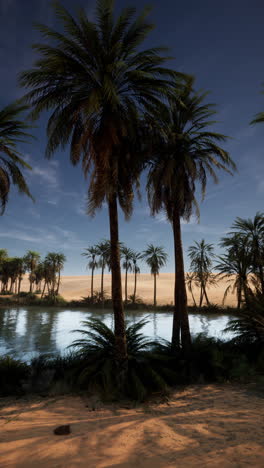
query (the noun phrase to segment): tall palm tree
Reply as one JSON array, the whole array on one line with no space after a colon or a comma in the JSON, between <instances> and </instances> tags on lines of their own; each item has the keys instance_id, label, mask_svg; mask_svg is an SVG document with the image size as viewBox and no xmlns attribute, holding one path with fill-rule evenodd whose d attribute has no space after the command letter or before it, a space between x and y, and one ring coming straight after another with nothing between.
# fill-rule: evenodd
<instances>
[{"instance_id":1,"label":"tall palm tree","mask_svg":"<svg viewBox=\"0 0 264 468\"><path fill-rule=\"evenodd\" d=\"M27 184L22 171L24 169L32 169L23 159L21 155L17 150L17 145L28 140L31 136L27 130L31 127L22 120L22 114L28 107L17 103L13 103L0 110L0 199L1 207L0 214L3 214L8 200L11 184L15 185L18 189L20 193L23 193L32 198Z\"/></svg>"},{"instance_id":2,"label":"tall palm tree","mask_svg":"<svg viewBox=\"0 0 264 468\"><path fill-rule=\"evenodd\" d=\"M132 260L132 268L134 275L134 285L133 302L135 303L136 298L137 284L137 276L140 272L140 268L138 264L138 262L142 257L140 253L133 251Z\"/></svg>"},{"instance_id":3,"label":"tall palm tree","mask_svg":"<svg viewBox=\"0 0 264 468\"><path fill-rule=\"evenodd\" d=\"M40 259L40 255L38 252L32 251L29 250L24 257L24 261L26 266L26 268L29 273L29 277L30 287L29 292L31 293L33 292L34 272L38 264Z\"/></svg>"},{"instance_id":4,"label":"tall palm tree","mask_svg":"<svg viewBox=\"0 0 264 468\"><path fill-rule=\"evenodd\" d=\"M38 58L33 69L22 73L20 83L29 89L25 99L32 105L32 117L36 119L42 112L52 111L47 127L48 133L47 155L50 157L56 149L70 143L70 161L75 165L82 159L84 174L90 173L90 183L88 193L89 204L87 209L92 215L105 201L108 205L111 246L112 296L114 313L116 345L116 358L121 364L127 357L121 277L118 224L118 202L127 218L132 214L133 190L142 168L135 149L140 143L140 119L145 112L153 112L163 106L164 99L175 86L175 78L180 75L164 67L167 57L160 57L164 49L159 48L143 49L142 44L153 27L146 19L149 10L145 9L141 15L134 20L135 8L125 8L118 17L114 19L114 0L97 0L95 22L90 21L83 9L76 19L56 1L55 8L57 18L62 24L61 33L41 24L39 28L45 39L45 43L35 46Z\"/></svg>"},{"instance_id":5,"label":"tall palm tree","mask_svg":"<svg viewBox=\"0 0 264 468\"><path fill-rule=\"evenodd\" d=\"M194 209L198 215L198 207L195 197L197 184L201 184L203 195L206 189L208 174L217 182L216 169L221 169L228 172L235 169L235 165L230 158L228 153L216 143L226 141L226 136L207 130L212 123L211 118L216 112L213 105L203 103L206 94L197 93L193 91L193 80L188 81L170 102L168 109L156 121L156 125L160 125L162 138L153 144L153 155L149 171L147 189L152 214L154 215L164 209L172 226L174 239L175 263L175 276L174 311L172 341L172 347L178 347L181 341L183 347L187 350L191 344L191 340L187 308L187 298L185 281L183 251L181 233L181 218L188 221Z\"/></svg>"},{"instance_id":6,"label":"tall palm tree","mask_svg":"<svg viewBox=\"0 0 264 468\"><path fill-rule=\"evenodd\" d=\"M97 257L99 253L98 248L93 246L86 248L84 253L81 254L86 257L89 261L87 266L88 266L89 269L91 269L91 298L93 301L94 293L94 286L93 288L94 280L94 271L98 266Z\"/></svg>"},{"instance_id":7,"label":"tall palm tree","mask_svg":"<svg viewBox=\"0 0 264 468\"><path fill-rule=\"evenodd\" d=\"M257 212L253 220L249 219L243 219L239 217L237 218L232 226L232 232L237 234L241 236L245 239L245 242L249 242L250 247L251 251L251 271L255 276L257 281L260 285L260 289L262 294L264 295L264 213Z\"/></svg>"},{"instance_id":8,"label":"tall palm tree","mask_svg":"<svg viewBox=\"0 0 264 468\"><path fill-rule=\"evenodd\" d=\"M230 234L222 238L220 242L220 246L225 248L228 252L218 257L218 263L214 266L219 272L220 279L226 279L229 284L224 292L223 303L224 303L228 293L231 291L237 295L237 308L240 309L243 300L246 299L250 292L249 282L249 278L251 259L250 245L241 234L236 233L234 234L230 233Z\"/></svg>"},{"instance_id":9,"label":"tall palm tree","mask_svg":"<svg viewBox=\"0 0 264 468\"><path fill-rule=\"evenodd\" d=\"M156 283L157 275L159 275L160 268L161 268L166 265L167 259L167 254L162 246L154 246L153 244L149 244L146 249L142 254L141 258L145 259L145 260L147 264L150 268L151 269L151 273L154 277L154 307L156 307L157 303L156 296L157 298L157 290Z\"/></svg>"},{"instance_id":10,"label":"tall palm tree","mask_svg":"<svg viewBox=\"0 0 264 468\"><path fill-rule=\"evenodd\" d=\"M200 298L199 305L201 308L203 301L203 297L205 297L208 307L210 304L207 294L206 289L207 284L209 283L212 275L211 269L212 267L212 259L214 255L214 249L212 244L207 244L203 238L199 243L195 241L193 245L188 248L188 254L191 261L190 266L191 271L195 274L196 280L200 287Z\"/></svg>"},{"instance_id":11,"label":"tall palm tree","mask_svg":"<svg viewBox=\"0 0 264 468\"><path fill-rule=\"evenodd\" d=\"M128 297L127 282L128 274L129 270L131 272L133 268L132 259L133 261L133 251L129 248L125 246L122 246L121 251L121 257L123 257L123 267L125 270L125 303L127 303Z\"/></svg>"}]
</instances>

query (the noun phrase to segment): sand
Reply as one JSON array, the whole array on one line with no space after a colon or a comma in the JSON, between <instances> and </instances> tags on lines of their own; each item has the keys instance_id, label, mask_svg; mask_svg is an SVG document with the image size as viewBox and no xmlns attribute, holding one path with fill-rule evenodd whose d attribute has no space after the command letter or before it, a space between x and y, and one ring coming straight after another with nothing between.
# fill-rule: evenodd
<instances>
[{"instance_id":1,"label":"sand","mask_svg":"<svg viewBox=\"0 0 264 468\"><path fill-rule=\"evenodd\" d=\"M62 281L60 290L60 294L67 300L80 299L90 294L90 289L91 279L89 275L84 276L62 276ZM170 273L161 273L157 280L157 303L160 305L173 303L174 279L174 274ZM138 277L137 295L146 303L153 303L153 277L149 274L140 274ZM217 287L210 287L208 290L208 296L211 303L221 305L223 300L224 292L228 284L226 281L218 281ZM111 275L106 273L104 280L104 289L110 297L111 283ZM134 290L134 275L130 274L128 276L128 295L132 295ZM99 291L101 287L101 275L94 275L94 291ZM229 294L225 303L226 305L235 306L237 302L235 294ZM22 290L28 291L29 287L27 278L22 281ZM194 295L196 300L199 301L199 289L194 287ZM188 291L188 301L189 305L193 305L193 301L190 293ZM124 294L124 275L122 275L123 289L123 296Z\"/></svg>"},{"instance_id":2,"label":"sand","mask_svg":"<svg viewBox=\"0 0 264 468\"><path fill-rule=\"evenodd\" d=\"M131 405L103 405L88 398L71 396L29 401L0 399L0 468L89 468L132 468L136 467L153 468L198 467L243 468L264 466L264 412L263 397L245 387L227 385L190 386L175 393L168 402L147 404L136 407ZM52 433L57 425L70 424L72 431L70 435L57 436Z\"/></svg>"}]
</instances>

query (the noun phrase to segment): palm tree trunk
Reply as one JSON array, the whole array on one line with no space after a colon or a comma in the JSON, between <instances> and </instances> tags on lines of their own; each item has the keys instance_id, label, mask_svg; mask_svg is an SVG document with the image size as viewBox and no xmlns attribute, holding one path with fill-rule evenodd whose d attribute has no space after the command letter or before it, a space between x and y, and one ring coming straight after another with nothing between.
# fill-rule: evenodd
<instances>
[{"instance_id":1,"label":"palm tree trunk","mask_svg":"<svg viewBox=\"0 0 264 468\"><path fill-rule=\"evenodd\" d=\"M128 270L126 266L125 279L125 303L127 303L128 294L127 291L127 278Z\"/></svg>"},{"instance_id":2,"label":"palm tree trunk","mask_svg":"<svg viewBox=\"0 0 264 468\"><path fill-rule=\"evenodd\" d=\"M134 290L133 299L134 297L133 302L135 303L136 294L137 282L137 273L135 270L134 281Z\"/></svg>"},{"instance_id":3,"label":"palm tree trunk","mask_svg":"<svg viewBox=\"0 0 264 468\"><path fill-rule=\"evenodd\" d=\"M206 300L207 306L210 306L210 302L207 295L205 285L203 282L203 292Z\"/></svg>"},{"instance_id":4,"label":"palm tree trunk","mask_svg":"<svg viewBox=\"0 0 264 468\"><path fill-rule=\"evenodd\" d=\"M118 226L118 222L117 199L116 194L113 194L108 202L109 210L110 232L111 252L111 256L112 288L112 297L114 317L115 342L116 346L116 359L120 364L127 359L127 348L126 344L125 321L122 294L122 286L121 277L120 258L119 239Z\"/></svg>"},{"instance_id":5,"label":"palm tree trunk","mask_svg":"<svg viewBox=\"0 0 264 468\"><path fill-rule=\"evenodd\" d=\"M58 274L58 279L57 286L56 295L60 294L59 293L60 281L61 277L61 273L60 268Z\"/></svg>"},{"instance_id":6,"label":"palm tree trunk","mask_svg":"<svg viewBox=\"0 0 264 468\"><path fill-rule=\"evenodd\" d=\"M201 282L200 293L200 298L199 307L202 307L203 299L203 294L204 296L203 291L202 284Z\"/></svg>"},{"instance_id":7,"label":"palm tree trunk","mask_svg":"<svg viewBox=\"0 0 264 468\"><path fill-rule=\"evenodd\" d=\"M187 307L187 299L185 279L184 266L181 232L180 217L178 210L175 207L173 218L174 249L175 255L175 271L174 310L173 322L172 339L172 347L176 348L179 347L180 341L180 332L181 334L181 340L183 349L188 352L191 344L191 338L189 326L189 321Z\"/></svg>"},{"instance_id":8,"label":"palm tree trunk","mask_svg":"<svg viewBox=\"0 0 264 468\"><path fill-rule=\"evenodd\" d=\"M21 286L22 277L19 277L18 286L18 294L20 294Z\"/></svg>"},{"instance_id":9,"label":"palm tree trunk","mask_svg":"<svg viewBox=\"0 0 264 468\"><path fill-rule=\"evenodd\" d=\"M93 302L93 297L94 295L93 291L94 275L94 267L92 267L91 282L91 297Z\"/></svg>"},{"instance_id":10,"label":"palm tree trunk","mask_svg":"<svg viewBox=\"0 0 264 468\"><path fill-rule=\"evenodd\" d=\"M156 307L156 273L154 273L154 307Z\"/></svg>"},{"instance_id":11,"label":"palm tree trunk","mask_svg":"<svg viewBox=\"0 0 264 468\"><path fill-rule=\"evenodd\" d=\"M46 286L46 281L44 281L44 285L43 290L41 296L41 298L43 298Z\"/></svg>"}]
</instances>

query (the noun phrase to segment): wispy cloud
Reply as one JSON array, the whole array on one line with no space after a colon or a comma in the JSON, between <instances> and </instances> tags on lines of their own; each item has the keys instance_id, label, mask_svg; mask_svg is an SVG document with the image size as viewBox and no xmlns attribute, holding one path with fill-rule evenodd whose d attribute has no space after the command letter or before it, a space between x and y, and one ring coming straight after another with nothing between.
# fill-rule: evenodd
<instances>
[{"instance_id":1,"label":"wispy cloud","mask_svg":"<svg viewBox=\"0 0 264 468\"><path fill-rule=\"evenodd\" d=\"M42 183L48 184L49 186L53 188L57 188L58 184L58 180L56 168L51 166L44 168L38 166L34 166L31 172L31 175L34 176Z\"/></svg>"},{"instance_id":2,"label":"wispy cloud","mask_svg":"<svg viewBox=\"0 0 264 468\"><path fill-rule=\"evenodd\" d=\"M80 250L85 245L85 241L79 238L74 232L57 226L53 226L49 228L42 228L25 225L22 223L13 223L13 227L0 231L0 238L13 239L36 244L41 251L45 247L49 251L53 249L66 251L69 250Z\"/></svg>"}]
</instances>

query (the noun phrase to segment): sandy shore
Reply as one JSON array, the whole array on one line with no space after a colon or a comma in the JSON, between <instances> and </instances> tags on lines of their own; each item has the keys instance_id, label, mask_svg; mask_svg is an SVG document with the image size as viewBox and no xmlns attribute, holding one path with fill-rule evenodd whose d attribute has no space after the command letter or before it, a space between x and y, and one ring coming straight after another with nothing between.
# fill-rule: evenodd
<instances>
[{"instance_id":1,"label":"sandy shore","mask_svg":"<svg viewBox=\"0 0 264 468\"><path fill-rule=\"evenodd\" d=\"M60 294L67 300L80 299L90 294L90 289L91 279L89 275L85 276L63 276L60 290ZM174 274L170 273L161 273L157 280L157 301L159 305L166 304L170 304L173 302L174 280ZM153 277L149 274L140 274L138 277L137 295L146 303L153 303ZM225 281L219 281L217 287L210 287L208 290L208 296L211 303L221 305L224 294L227 284ZM104 289L110 296L111 284L111 275L106 273L104 281ZM128 276L128 295L132 295L134 288L134 276L130 273ZM94 280L94 291L99 291L101 286L101 275L95 275ZM236 305L236 296L232 294L228 294L225 304L231 306ZM28 280L24 279L22 283L22 290L26 291L29 289ZM194 295L196 300L199 301L199 290L194 287ZM193 304L192 297L188 291L188 301L189 305ZM122 275L123 289L123 295L124 293L124 275Z\"/></svg>"},{"instance_id":2,"label":"sandy shore","mask_svg":"<svg viewBox=\"0 0 264 468\"><path fill-rule=\"evenodd\" d=\"M264 411L263 398L255 393L250 392L248 387L211 385L190 387L175 393L167 403L151 404L134 407L127 405L115 405L103 406L98 402L78 397L61 397L31 401L0 400L0 468L75 468L79 467L100 468L112 467L119 468L142 467L147 468L208 467L231 468L264 467ZM70 424L72 432L67 436L56 436L52 433L55 427L64 424Z\"/></svg>"}]
</instances>

